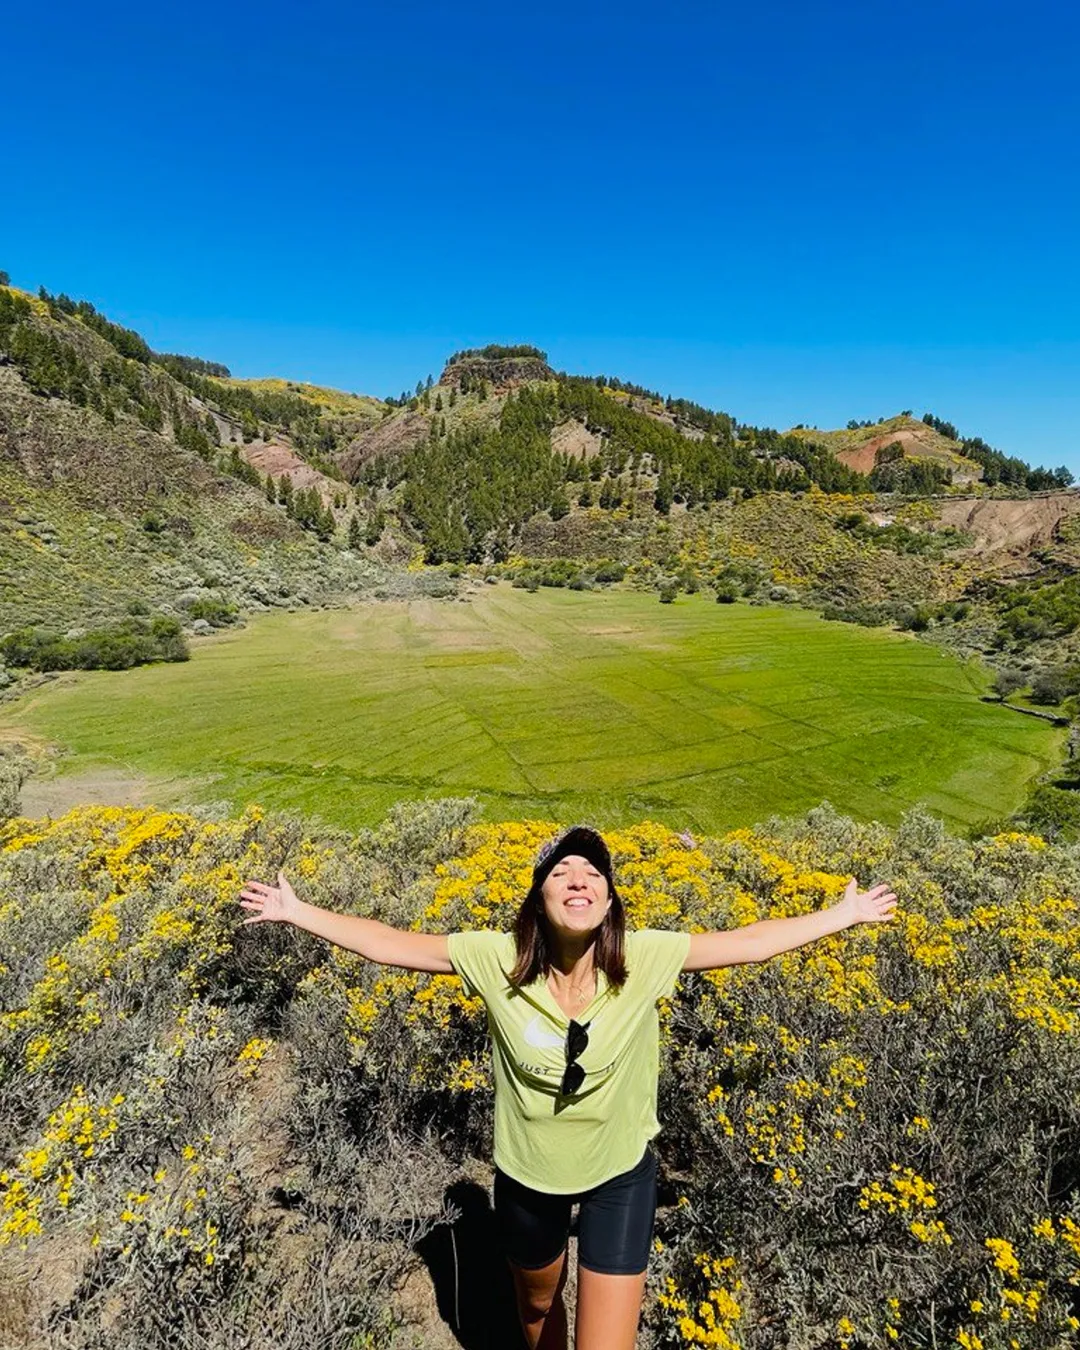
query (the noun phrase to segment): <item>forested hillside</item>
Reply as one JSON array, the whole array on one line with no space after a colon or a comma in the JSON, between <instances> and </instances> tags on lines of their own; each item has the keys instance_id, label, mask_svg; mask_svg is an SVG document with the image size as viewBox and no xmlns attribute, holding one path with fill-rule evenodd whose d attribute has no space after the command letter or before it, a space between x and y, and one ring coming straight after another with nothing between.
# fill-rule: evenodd
<instances>
[{"instance_id":1,"label":"forested hillside","mask_svg":"<svg viewBox=\"0 0 1080 1350\"><path fill-rule=\"evenodd\" d=\"M954 425L928 412L918 420L908 410L895 417L860 421L852 418L843 430L824 431L799 425L792 434L825 446L848 466L868 475L872 489L883 492L925 493L980 482L988 486L1000 485L1022 491L1043 491L1068 488L1074 475L1063 465L1053 470L1033 467L1020 458L1006 455L979 437L962 437Z\"/></svg>"},{"instance_id":2,"label":"forested hillside","mask_svg":"<svg viewBox=\"0 0 1080 1350\"><path fill-rule=\"evenodd\" d=\"M253 488L311 534L358 549L374 547L388 525L392 537L421 544L427 562L501 562L520 547L527 522L543 518L556 522L593 507L632 519L645 512L661 517L767 493L927 492L947 487L952 463L980 466L986 480L1033 488L1067 482L1067 471L1038 470L1000 454L978 438L957 441L954 428L929 414L922 424L903 417L875 425L851 423L846 433L813 432L802 426L788 433L738 423L736 418L608 376L586 377L552 372L545 353L529 345L487 347L453 354L436 386L430 375L399 397L379 400L282 380L235 381L225 365L199 357L154 352L139 334L110 321L89 303L41 290L36 297L0 286L0 355L17 379L6 384L8 458L33 479L43 468L33 428L42 409L26 407L26 394L66 413L58 437L81 441L85 453L52 455L49 468L56 480L72 482L88 502L135 515L180 481L207 497L204 466ZM851 444L865 430L899 439L873 450L872 462ZM281 532L280 512L264 514L264 529ZM9 412L23 394L22 420Z\"/></svg>"},{"instance_id":3,"label":"forested hillside","mask_svg":"<svg viewBox=\"0 0 1080 1350\"><path fill-rule=\"evenodd\" d=\"M0 688L27 659L44 669L76 665L126 665L145 658L155 619L170 618L190 633L238 621L251 610L345 601L348 595L427 584L388 565L364 542L371 529L327 450L378 420L381 404L296 385L232 382L225 368L196 358L154 354L139 335L109 321L86 302L0 288L0 633L11 639L0 652ZM276 456L283 467L277 475L256 466ZM187 654L183 642L169 642L173 660Z\"/></svg>"},{"instance_id":4,"label":"forested hillside","mask_svg":"<svg viewBox=\"0 0 1080 1350\"><path fill-rule=\"evenodd\" d=\"M348 603L351 596L447 592L465 567L525 587L630 585L673 602L681 592L705 589L721 602L804 604L840 621L895 626L998 665L1002 698L1067 718L1080 698L1080 555L1071 493L1040 511L997 499L1068 484L1069 471L1034 468L931 414L858 422L831 433L801 426L783 433L611 376L557 373L536 346L496 344L453 353L437 382L431 373L400 395L381 399L280 379L236 380L224 364L203 357L160 352L83 300L0 285L0 688L13 689L20 672L186 658L188 638L269 607ZM972 511L948 494L964 486L982 495Z\"/></svg>"}]
</instances>

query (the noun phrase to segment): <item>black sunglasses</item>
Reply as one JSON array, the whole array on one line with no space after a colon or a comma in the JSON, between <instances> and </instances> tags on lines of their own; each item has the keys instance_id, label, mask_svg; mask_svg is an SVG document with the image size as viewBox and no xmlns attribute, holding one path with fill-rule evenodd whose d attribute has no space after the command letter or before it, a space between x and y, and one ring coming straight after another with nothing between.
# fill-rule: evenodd
<instances>
[{"instance_id":1,"label":"black sunglasses","mask_svg":"<svg viewBox=\"0 0 1080 1350\"><path fill-rule=\"evenodd\" d=\"M592 1023L581 1024L571 1018L566 1039L566 1048L567 1062L560 1088L560 1095L568 1096L578 1091L586 1076L585 1070L577 1061L588 1045L588 1028Z\"/></svg>"}]
</instances>

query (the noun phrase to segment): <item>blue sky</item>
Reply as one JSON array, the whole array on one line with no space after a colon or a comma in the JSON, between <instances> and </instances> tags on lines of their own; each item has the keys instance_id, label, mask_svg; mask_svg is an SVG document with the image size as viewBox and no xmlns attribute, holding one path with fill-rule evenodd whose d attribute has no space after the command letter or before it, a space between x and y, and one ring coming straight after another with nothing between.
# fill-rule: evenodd
<instances>
[{"instance_id":1,"label":"blue sky","mask_svg":"<svg viewBox=\"0 0 1080 1350\"><path fill-rule=\"evenodd\" d=\"M1067 3L762 3L470 4L191 3L178 7L58 1L37 18L26 4L6 14L4 206L0 213L0 264L17 284L85 297L162 348L224 361L239 375L277 374L382 395L413 386L455 349L495 341L534 341L564 370L614 374L765 424L834 426L907 408L931 410L1013 454L1080 472L1080 181L1078 163L1080 12Z\"/></svg>"}]
</instances>

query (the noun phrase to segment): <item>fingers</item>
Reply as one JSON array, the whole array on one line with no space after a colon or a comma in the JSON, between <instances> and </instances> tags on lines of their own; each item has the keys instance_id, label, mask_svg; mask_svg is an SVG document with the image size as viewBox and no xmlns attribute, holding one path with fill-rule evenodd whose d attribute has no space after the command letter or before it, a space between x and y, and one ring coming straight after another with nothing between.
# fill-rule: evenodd
<instances>
[{"instance_id":1,"label":"fingers","mask_svg":"<svg viewBox=\"0 0 1080 1350\"><path fill-rule=\"evenodd\" d=\"M275 915L265 913L264 908L268 903L281 900L280 888L268 885L260 881L252 879L246 881L239 897L239 906L251 912L248 917L242 920L240 926L270 921ZM279 882L284 882L284 873L279 871L278 876Z\"/></svg>"},{"instance_id":2,"label":"fingers","mask_svg":"<svg viewBox=\"0 0 1080 1350\"><path fill-rule=\"evenodd\" d=\"M889 888L888 884L884 883L876 885L863 892L854 891L856 884L853 878L848 884L845 892L845 896L855 893L861 901L879 905L896 901L896 895Z\"/></svg>"},{"instance_id":3,"label":"fingers","mask_svg":"<svg viewBox=\"0 0 1080 1350\"><path fill-rule=\"evenodd\" d=\"M856 880L852 878L847 884L845 891L845 899L854 902L857 913L861 914L863 920L876 922L889 920L893 917L898 898L890 889L887 883L876 884L864 892L858 892Z\"/></svg>"},{"instance_id":4,"label":"fingers","mask_svg":"<svg viewBox=\"0 0 1080 1350\"><path fill-rule=\"evenodd\" d=\"M279 892L283 888L268 885L257 880L249 880L244 883L244 889L240 894L250 899L267 899ZM283 882L285 887L289 884L284 878L284 873L278 872L279 881Z\"/></svg>"}]
</instances>

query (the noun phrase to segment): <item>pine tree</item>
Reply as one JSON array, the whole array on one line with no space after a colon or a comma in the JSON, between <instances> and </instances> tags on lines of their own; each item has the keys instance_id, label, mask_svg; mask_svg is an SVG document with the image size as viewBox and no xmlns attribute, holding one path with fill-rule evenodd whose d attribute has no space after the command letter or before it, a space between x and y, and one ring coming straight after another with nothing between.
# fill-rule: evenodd
<instances>
[{"instance_id":1,"label":"pine tree","mask_svg":"<svg viewBox=\"0 0 1080 1350\"><path fill-rule=\"evenodd\" d=\"M268 471L265 481L265 494L268 501L272 504L276 503L277 497L277 491L275 481L272 475Z\"/></svg>"},{"instance_id":2,"label":"pine tree","mask_svg":"<svg viewBox=\"0 0 1080 1350\"><path fill-rule=\"evenodd\" d=\"M358 515L354 511L351 516L348 531L348 547L355 551L359 550L363 541L363 534L360 524Z\"/></svg>"},{"instance_id":3,"label":"pine tree","mask_svg":"<svg viewBox=\"0 0 1080 1350\"><path fill-rule=\"evenodd\" d=\"M376 509L368 518L365 541L370 548L378 544L382 536L385 524L385 516L381 509Z\"/></svg>"},{"instance_id":4,"label":"pine tree","mask_svg":"<svg viewBox=\"0 0 1080 1350\"><path fill-rule=\"evenodd\" d=\"M436 392L434 407L434 411L440 414L443 410L443 405L441 392Z\"/></svg>"}]
</instances>

